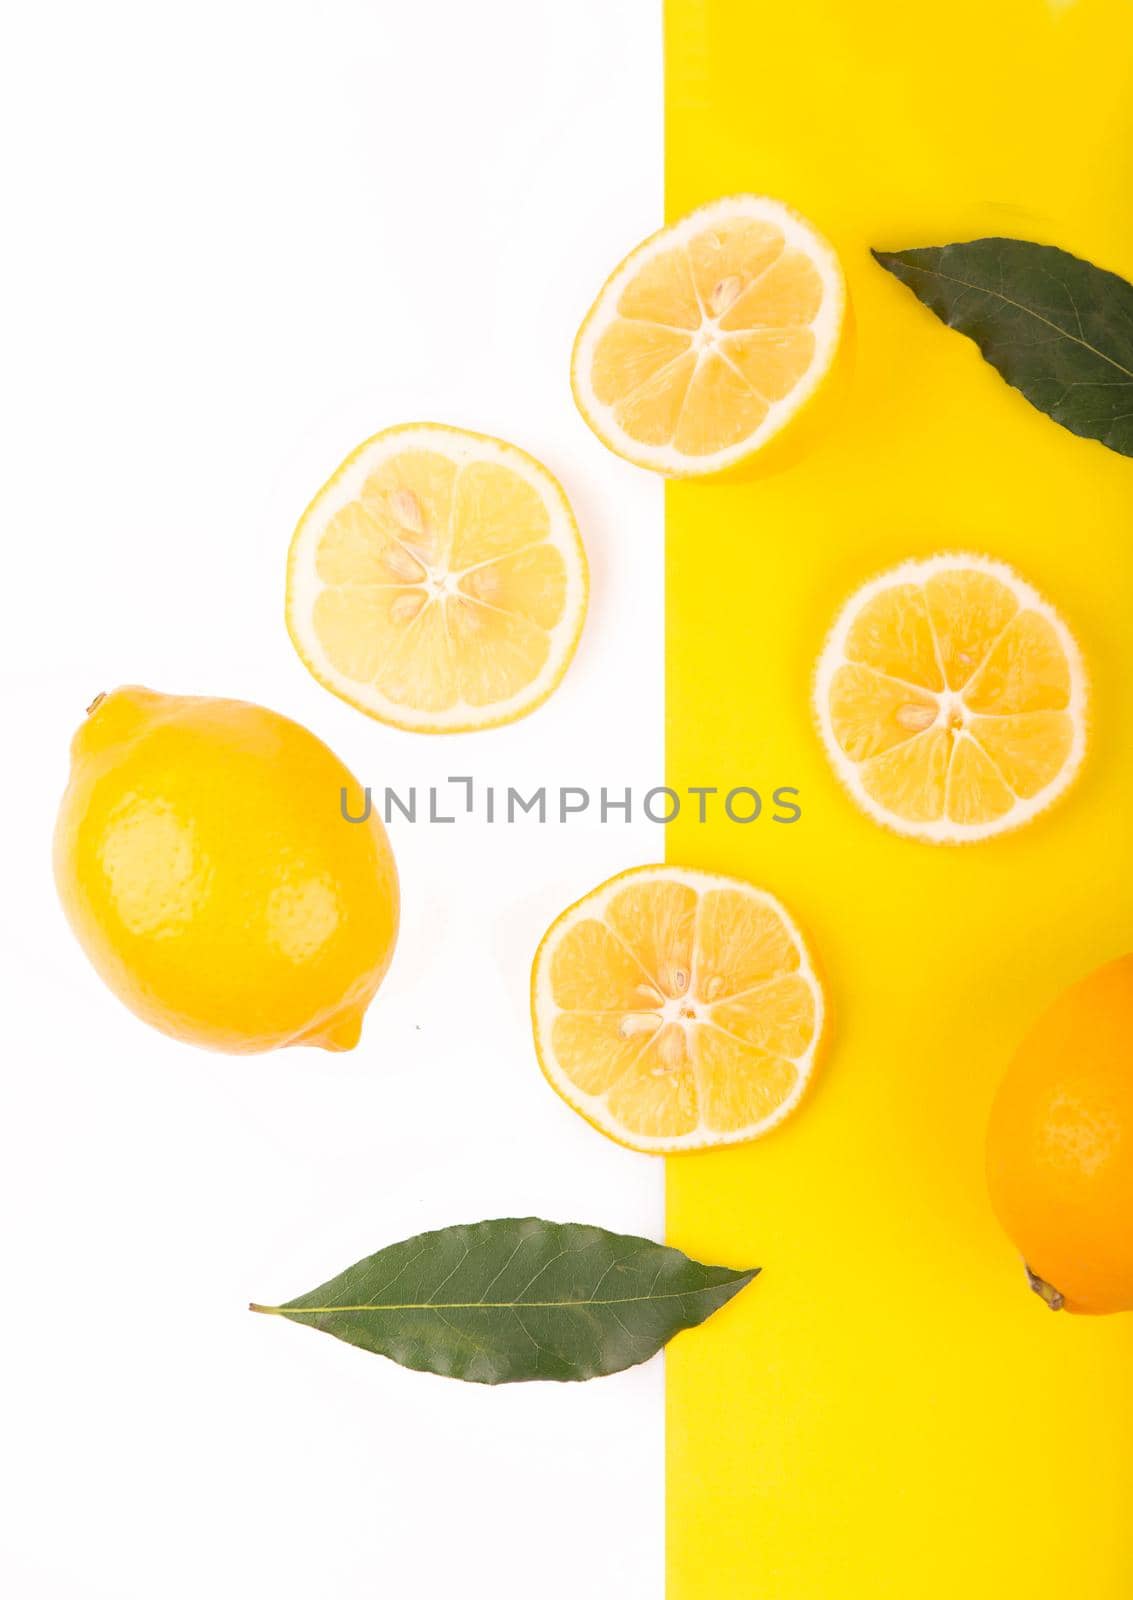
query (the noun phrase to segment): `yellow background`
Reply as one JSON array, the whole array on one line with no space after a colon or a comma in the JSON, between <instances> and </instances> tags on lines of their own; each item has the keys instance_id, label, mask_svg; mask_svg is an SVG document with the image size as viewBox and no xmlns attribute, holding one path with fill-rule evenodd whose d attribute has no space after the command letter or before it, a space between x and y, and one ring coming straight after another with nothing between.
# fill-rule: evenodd
<instances>
[{"instance_id":1,"label":"yellow background","mask_svg":"<svg viewBox=\"0 0 1133 1600\"><path fill-rule=\"evenodd\" d=\"M668 1358L669 1600L1001 1600L1059 1590L1105 1600L1133 1595L1133 1316L1092 1320L1052 1315L1030 1293L985 1200L981 1145L992 1088L1027 1022L1071 979L1133 944L1133 462L1066 433L1035 411L868 256L868 246L896 248L1001 233L1053 242L1133 278L1133 8L1123 0L958 0L933 8L886 0L667 0L667 205L671 217L722 193L760 190L794 203L829 235L845 262L856 320L857 356L851 394L829 433L802 464L756 486L672 485L668 490L668 782L799 786L805 814L795 826L680 823L670 831L670 859L747 876L781 894L810 933L824 967L835 1014L833 1043L813 1096L786 1127L748 1149L669 1161L669 1237L702 1259L766 1268L756 1285L702 1331L674 1343ZM903 557L959 547L1010 561L1057 604L1082 641L1093 677L1093 744L1081 782L1057 810L1015 836L954 851L897 839L858 814L829 773L808 713L811 667L839 602L868 576Z\"/></svg>"}]
</instances>

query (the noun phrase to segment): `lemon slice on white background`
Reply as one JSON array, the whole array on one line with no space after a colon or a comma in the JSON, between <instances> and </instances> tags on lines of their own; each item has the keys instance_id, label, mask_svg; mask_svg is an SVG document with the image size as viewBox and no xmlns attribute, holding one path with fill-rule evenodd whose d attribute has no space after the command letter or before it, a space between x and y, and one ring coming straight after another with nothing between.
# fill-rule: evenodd
<instances>
[{"instance_id":1,"label":"lemon slice on white background","mask_svg":"<svg viewBox=\"0 0 1133 1600\"><path fill-rule=\"evenodd\" d=\"M575 651L585 615L588 590L587 561L571 507L558 481L534 457L503 441L436 424L415 424L388 429L365 442L345 461L308 508L293 535L287 573L287 626L298 653L314 676L337 695L377 719L414 732L470 731L511 722L535 709L557 687Z\"/></svg>"}]
</instances>

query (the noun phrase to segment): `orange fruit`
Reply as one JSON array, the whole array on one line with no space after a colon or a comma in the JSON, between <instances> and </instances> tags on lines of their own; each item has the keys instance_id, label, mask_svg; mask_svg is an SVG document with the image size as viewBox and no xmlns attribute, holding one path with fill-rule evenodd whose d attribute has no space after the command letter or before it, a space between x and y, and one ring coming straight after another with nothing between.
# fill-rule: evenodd
<instances>
[{"instance_id":1,"label":"orange fruit","mask_svg":"<svg viewBox=\"0 0 1133 1600\"><path fill-rule=\"evenodd\" d=\"M1133 957L1132 953L1103 966L1064 992L1028 1033L1007 1072L993 1105L987 1139L987 1171L992 1203L1002 1225L1023 1256L1034 1288L1055 1309L1094 1314L1133 1310Z\"/></svg>"},{"instance_id":2,"label":"orange fruit","mask_svg":"<svg viewBox=\"0 0 1133 1600\"><path fill-rule=\"evenodd\" d=\"M560 915L539 945L532 972L532 1012L537 1055L544 1074L558 1094L597 1129L623 1145L647 1153L672 1153L752 1140L779 1123L798 1105L811 1080L823 1031L825 998L803 937L785 908L769 893L740 880L668 865L627 870L600 885Z\"/></svg>"}]
</instances>

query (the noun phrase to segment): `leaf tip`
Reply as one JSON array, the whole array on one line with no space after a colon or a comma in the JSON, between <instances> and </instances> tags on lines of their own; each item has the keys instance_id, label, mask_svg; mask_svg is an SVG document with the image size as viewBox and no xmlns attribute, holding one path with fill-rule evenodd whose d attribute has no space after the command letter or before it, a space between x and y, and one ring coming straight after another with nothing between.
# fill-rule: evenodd
<instances>
[{"instance_id":1,"label":"leaf tip","mask_svg":"<svg viewBox=\"0 0 1133 1600\"><path fill-rule=\"evenodd\" d=\"M728 1297L742 1293L761 1273L762 1267L742 1268L727 1269L728 1275L726 1286Z\"/></svg>"}]
</instances>

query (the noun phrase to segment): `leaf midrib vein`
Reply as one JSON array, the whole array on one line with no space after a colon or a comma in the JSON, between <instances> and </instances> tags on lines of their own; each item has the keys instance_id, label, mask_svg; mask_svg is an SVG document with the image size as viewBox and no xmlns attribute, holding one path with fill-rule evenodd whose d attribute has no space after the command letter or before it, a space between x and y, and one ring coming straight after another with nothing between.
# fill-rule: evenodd
<instances>
[{"instance_id":1,"label":"leaf midrib vein","mask_svg":"<svg viewBox=\"0 0 1133 1600\"><path fill-rule=\"evenodd\" d=\"M999 291L961 279L951 274L916 263L902 263L911 269L997 300L1039 321L1060 336L1076 344L1111 365L1128 379L1133 382L1133 372L1102 350L1069 332L1033 308L1015 300Z\"/></svg>"},{"instance_id":2,"label":"leaf midrib vein","mask_svg":"<svg viewBox=\"0 0 1133 1600\"><path fill-rule=\"evenodd\" d=\"M729 1283L685 1290L606 1299L488 1302L483 1301L461 1302L426 1302L317 1306L253 1306L256 1311L290 1316L343 1313L417 1311L554 1309L558 1310L649 1303L663 1300L682 1299L710 1293L717 1289L731 1287Z\"/></svg>"}]
</instances>

